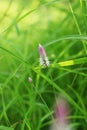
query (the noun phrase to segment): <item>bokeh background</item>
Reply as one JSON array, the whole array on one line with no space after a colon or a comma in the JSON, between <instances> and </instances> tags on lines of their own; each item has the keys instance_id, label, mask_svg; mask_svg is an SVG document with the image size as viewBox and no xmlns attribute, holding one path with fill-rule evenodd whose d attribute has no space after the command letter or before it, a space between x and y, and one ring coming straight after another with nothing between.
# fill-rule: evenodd
<instances>
[{"instance_id":1,"label":"bokeh background","mask_svg":"<svg viewBox=\"0 0 87 130\"><path fill-rule=\"evenodd\" d=\"M39 43L42 44L46 51L50 61L50 64L80 58L86 57L87 53L87 35L86 37L87 29L87 4L86 0L2 0L0 3L0 130L48 130L50 125L52 124L53 106L55 102L55 98L60 94L60 87L62 93L65 92L66 98L70 97L74 102L69 102L71 107L71 123L74 128L78 130L87 130L87 115L86 111L87 103L87 94L86 96L87 88L87 69L86 64L80 64L71 66L55 68L48 68L36 71L35 67L39 67L39 52L38 47ZM33 83L28 83L28 77L31 77L33 79ZM40 72L42 75L41 77Z\"/></svg>"}]
</instances>

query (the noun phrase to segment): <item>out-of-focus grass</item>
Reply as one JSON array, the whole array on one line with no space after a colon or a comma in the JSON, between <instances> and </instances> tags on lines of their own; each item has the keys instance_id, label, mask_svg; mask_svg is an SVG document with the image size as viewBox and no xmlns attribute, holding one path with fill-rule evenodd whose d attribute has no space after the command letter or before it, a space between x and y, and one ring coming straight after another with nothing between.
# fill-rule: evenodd
<instances>
[{"instance_id":1,"label":"out-of-focus grass","mask_svg":"<svg viewBox=\"0 0 87 130\"><path fill-rule=\"evenodd\" d=\"M75 1L63 0L54 0L50 1L46 0L24 0L26 1L18 0L4 0L0 2L0 13L1 11L0 19L0 130L46 130L50 126L52 122L53 112L53 105L58 94L62 94L66 97L69 102L71 106L71 114L72 114L69 118L72 120L71 125L76 129L87 130L87 114L86 110L87 104L86 102L87 98L86 92L87 76L87 69L86 65L87 53L87 34L86 36L87 29L87 25L86 21L87 17L86 13L87 9L86 5L86 1L80 0ZM38 44L41 43L44 47L50 60L51 66L45 69L39 67L39 59ZM33 81L32 83L28 83L28 77L32 77Z\"/></svg>"}]
</instances>

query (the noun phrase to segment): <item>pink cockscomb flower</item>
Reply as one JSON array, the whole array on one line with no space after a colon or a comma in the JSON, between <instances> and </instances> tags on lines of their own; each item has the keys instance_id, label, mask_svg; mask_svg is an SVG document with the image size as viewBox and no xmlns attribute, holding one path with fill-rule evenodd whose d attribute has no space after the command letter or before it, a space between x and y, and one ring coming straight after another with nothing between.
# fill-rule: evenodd
<instances>
[{"instance_id":1,"label":"pink cockscomb flower","mask_svg":"<svg viewBox=\"0 0 87 130\"><path fill-rule=\"evenodd\" d=\"M43 67L49 66L49 61L47 55L46 57L46 53L42 45L40 44L39 43L39 47L40 59L40 65L45 66Z\"/></svg>"},{"instance_id":2,"label":"pink cockscomb flower","mask_svg":"<svg viewBox=\"0 0 87 130\"><path fill-rule=\"evenodd\" d=\"M71 130L69 123L69 120L68 122L67 118L69 114L69 107L67 101L62 97L60 97L57 101L56 103L54 113L55 111L54 115L55 113L55 117L53 118L55 118L54 122L51 127L50 130Z\"/></svg>"}]
</instances>

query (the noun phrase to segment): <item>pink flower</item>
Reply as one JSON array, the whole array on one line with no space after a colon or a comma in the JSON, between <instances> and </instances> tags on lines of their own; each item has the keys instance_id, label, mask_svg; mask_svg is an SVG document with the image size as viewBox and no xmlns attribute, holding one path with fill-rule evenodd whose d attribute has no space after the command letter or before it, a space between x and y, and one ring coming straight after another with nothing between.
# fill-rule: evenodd
<instances>
[{"instance_id":1,"label":"pink flower","mask_svg":"<svg viewBox=\"0 0 87 130\"><path fill-rule=\"evenodd\" d=\"M46 53L42 45L40 44L39 45L40 58L40 65L45 66L43 67L49 66L49 61L47 55L46 57Z\"/></svg>"},{"instance_id":2,"label":"pink flower","mask_svg":"<svg viewBox=\"0 0 87 130\"><path fill-rule=\"evenodd\" d=\"M55 114L55 118L54 122L51 127L50 130L71 130L70 126L69 125L69 120L68 122L67 118L69 114L69 107L67 101L66 102L65 98L61 97L59 97L55 106L55 111L54 109Z\"/></svg>"},{"instance_id":3,"label":"pink flower","mask_svg":"<svg viewBox=\"0 0 87 130\"><path fill-rule=\"evenodd\" d=\"M66 124L67 123L67 119L66 118L68 115L69 114L68 105L67 101L62 97L60 97L57 102L55 109L55 117L58 121L60 124Z\"/></svg>"}]
</instances>

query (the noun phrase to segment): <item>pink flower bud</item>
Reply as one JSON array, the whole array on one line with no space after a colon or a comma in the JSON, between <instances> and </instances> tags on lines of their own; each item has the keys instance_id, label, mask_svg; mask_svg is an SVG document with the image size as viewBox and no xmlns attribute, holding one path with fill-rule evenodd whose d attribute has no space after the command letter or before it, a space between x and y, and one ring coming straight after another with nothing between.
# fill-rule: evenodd
<instances>
[{"instance_id":1,"label":"pink flower bud","mask_svg":"<svg viewBox=\"0 0 87 130\"><path fill-rule=\"evenodd\" d=\"M32 83L31 82L33 81L31 77L28 77L28 82Z\"/></svg>"}]
</instances>

